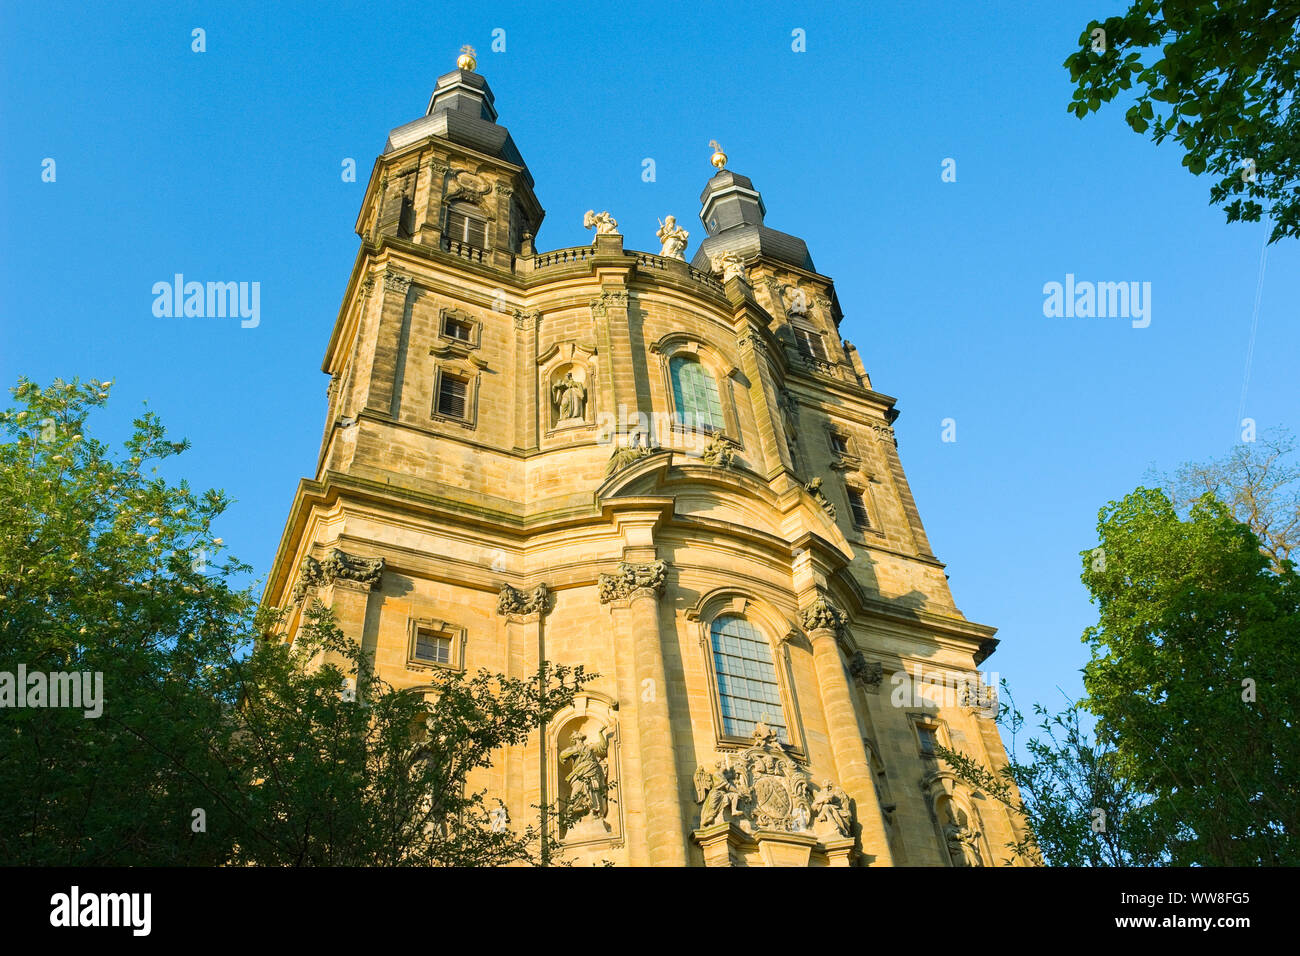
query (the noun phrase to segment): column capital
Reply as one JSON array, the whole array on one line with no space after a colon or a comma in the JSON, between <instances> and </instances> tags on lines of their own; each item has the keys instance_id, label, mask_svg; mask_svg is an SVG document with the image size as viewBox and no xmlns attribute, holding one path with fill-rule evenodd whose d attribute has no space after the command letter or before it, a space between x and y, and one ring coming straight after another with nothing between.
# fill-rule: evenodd
<instances>
[{"instance_id":1,"label":"column capital","mask_svg":"<svg viewBox=\"0 0 1300 956\"><path fill-rule=\"evenodd\" d=\"M810 632L825 631L836 637L847 628L848 615L824 596L819 594L811 604L801 610L800 617L804 629Z\"/></svg>"},{"instance_id":2,"label":"column capital","mask_svg":"<svg viewBox=\"0 0 1300 956\"><path fill-rule=\"evenodd\" d=\"M531 620L538 619L549 610L550 592L545 584L540 584L530 591L522 591L508 584L504 584L500 589L497 608L497 613L515 621Z\"/></svg>"},{"instance_id":3,"label":"column capital","mask_svg":"<svg viewBox=\"0 0 1300 956\"><path fill-rule=\"evenodd\" d=\"M384 286L386 290L403 294L407 293L412 281L410 277L394 272L385 272L384 277Z\"/></svg>"},{"instance_id":4,"label":"column capital","mask_svg":"<svg viewBox=\"0 0 1300 956\"><path fill-rule=\"evenodd\" d=\"M600 574L598 580L600 600L602 604L608 604L614 601L627 600L640 595L650 596L656 599L663 593L666 581L667 563L661 559L645 564L636 564L621 562L615 572Z\"/></svg>"},{"instance_id":5,"label":"column capital","mask_svg":"<svg viewBox=\"0 0 1300 956\"><path fill-rule=\"evenodd\" d=\"M297 603L303 599L309 589L324 587L339 581L351 582L366 590L373 590L381 584L385 563L385 558L366 559L349 554L334 547L323 560L319 560L308 554L300 566L298 580L293 590L293 601Z\"/></svg>"}]
</instances>

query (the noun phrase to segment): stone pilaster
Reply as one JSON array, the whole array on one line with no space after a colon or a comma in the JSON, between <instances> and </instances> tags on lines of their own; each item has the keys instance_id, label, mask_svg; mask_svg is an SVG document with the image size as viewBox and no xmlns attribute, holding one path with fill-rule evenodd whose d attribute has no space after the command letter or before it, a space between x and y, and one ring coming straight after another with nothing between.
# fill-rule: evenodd
<instances>
[{"instance_id":1,"label":"stone pilaster","mask_svg":"<svg viewBox=\"0 0 1300 956\"><path fill-rule=\"evenodd\" d=\"M410 277L393 272L385 272L383 280L383 287L368 385L368 390L364 406L365 410L386 417L393 412L394 389L403 330L408 325L412 282Z\"/></svg>"},{"instance_id":2,"label":"stone pilaster","mask_svg":"<svg viewBox=\"0 0 1300 956\"><path fill-rule=\"evenodd\" d=\"M855 803L863 852L870 856L872 865L892 866L892 858L858 718L854 705L850 678L843 661L839 645L839 635L848 622L845 613L823 597L819 596L801 612L802 622L811 642L820 695L838 775L842 786Z\"/></svg>"},{"instance_id":3,"label":"stone pilaster","mask_svg":"<svg viewBox=\"0 0 1300 956\"><path fill-rule=\"evenodd\" d=\"M537 674L545 655L544 619L551 605L549 591L545 585L539 585L530 591L522 591L507 584L500 588L497 607L505 631L506 675L512 679L526 680ZM536 740L508 747L504 761L504 802L512 820L522 823L534 812L533 807L551 803L546 796L547 760L545 735L540 727Z\"/></svg>"},{"instance_id":4,"label":"stone pilaster","mask_svg":"<svg viewBox=\"0 0 1300 956\"><path fill-rule=\"evenodd\" d=\"M643 822L650 865L655 866L686 866L686 844L681 812L682 795L677 772L673 730L668 707L669 698L661 640L659 601L666 582L666 564L662 560L645 564L621 563L615 573L599 575L600 602L615 605L626 612L631 626L636 687L641 688L636 710L644 810Z\"/></svg>"}]
</instances>

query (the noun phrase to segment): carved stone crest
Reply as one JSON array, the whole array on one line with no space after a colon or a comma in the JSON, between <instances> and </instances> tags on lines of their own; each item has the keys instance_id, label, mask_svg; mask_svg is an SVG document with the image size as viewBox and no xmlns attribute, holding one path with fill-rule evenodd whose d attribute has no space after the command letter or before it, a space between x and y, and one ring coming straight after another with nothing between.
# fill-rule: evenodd
<instances>
[{"instance_id":1,"label":"carved stone crest","mask_svg":"<svg viewBox=\"0 0 1300 956\"><path fill-rule=\"evenodd\" d=\"M447 201L462 200L478 204L492 189L492 184L482 177L465 170L459 170L454 172L447 187Z\"/></svg>"},{"instance_id":2,"label":"carved stone crest","mask_svg":"<svg viewBox=\"0 0 1300 956\"><path fill-rule=\"evenodd\" d=\"M697 801L702 804L701 828L733 819L745 831L764 830L795 831L805 829L813 816L808 772L788 753L788 748L764 722L756 725L751 746L737 754L726 754L710 769L698 767L694 776Z\"/></svg>"},{"instance_id":3,"label":"carved stone crest","mask_svg":"<svg viewBox=\"0 0 1300 956\"><path fill-rule=\"evenodd\" d=\"M711 439L701 454L701 459L704 463L721 467L730 467L734 464L735 453L733 444L724 436L718 435Z\"/></svg>"}]
</instances>

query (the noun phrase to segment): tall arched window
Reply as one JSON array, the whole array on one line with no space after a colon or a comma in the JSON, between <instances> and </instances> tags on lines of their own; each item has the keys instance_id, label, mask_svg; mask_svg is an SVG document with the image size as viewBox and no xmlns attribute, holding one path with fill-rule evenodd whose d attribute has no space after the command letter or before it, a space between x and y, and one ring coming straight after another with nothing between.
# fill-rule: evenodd
<instances>
[{"instance_id":1,"label":"tall arched window","mask_svg":"<svg viewBox=\"0 0 1300 956\"><path fill-rule=\"evenodd\" d=\"M688 428L696 428L711 432L722 432L725 426L717 384L714 378L698 359L690 356L675 356L670 360L669 367L677 422Z\"/></svg>"},{"instance_id":2,"label":"tall arched window","mask_svg":"<svg viewBox=\"0 0 1300 956\"><path fill-rule=\"evenodd\" d=\"M751 737L758 721L764 722L776 733L779 739L788 743L790 739L770 644L763 634L745 618L733 615L725 615L714 619L711 625L712 647L724 736Z\"/></svg>"}]
</instances>

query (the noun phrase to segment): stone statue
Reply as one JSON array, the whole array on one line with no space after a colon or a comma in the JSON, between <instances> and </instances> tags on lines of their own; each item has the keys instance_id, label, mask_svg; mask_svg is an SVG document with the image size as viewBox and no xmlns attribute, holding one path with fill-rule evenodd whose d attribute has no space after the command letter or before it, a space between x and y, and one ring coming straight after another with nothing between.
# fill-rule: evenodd
<instances>
[{"instance_id":1,"label":"stone statue","mask_svg":"<svg viewBox=\"0 0 1300 956\"><path fill-rule=\"evenodd\" d=\"M731 442L723 436L719 435L711 439L701 454L701 460L706 464L724 467L730 467L734 464L735 455L734 448Z\"/></svg>"},{"instance_id":2,"label":"stone statue","mask_svg":"<svg viewBox=\"0 0 1300 956\"><path fill-rule=\"evenodd\" d=\"M687 245L690 232L677 225L675 216L669 214L665 220L660 220L660 227L656 234L662 244L661 255L667 257L685 260L684 251Z\"/></svg>"},{"instance_id":3,"label":"stone statue","mask_svg":"<svg viewBox=\"0 0 1300 956\"><path fill-rule=\"evenodd\" d=\"M968 826L966 814L962 810L950 811L950 823L944 827L944 836L950 857L954 867L980 867L984 865L979 852L978 843L979 833Z\"/></svg>"},{"instance_id":4,"label":"stone statue","mask_svg":"<svg viewBox=\"0 0 1300 956\"><path fill-rule=\"evenodd\" d=\"M585 228L595 228L597 236L602 235L618 235L617 229L618 223L606 210L598 213L588 209L584 217L583 223Z\"/></svg>"},{"instance_id":5,"label":"stone statue","mask_svg":"<svg viewBox=\"0 0 1300 956\"><path fill-rule=\"evenodd\" d=\"M570 745L560 755L561 763L573 763L565 781L570 785L569 809L578 818L592 817L602 821L607 814L606 777L603 761L608 752L608 743L602 730L597 732L597 742L591 743L584 732L577 730L570 735Z\"/></svg>"},{"instance_id":6,"label":"stone statue","mask_svg":"<svg viewBox=\"0 0 1300 956\"><path fill-rule=\"evenodd\" d=\"M823 480L819 477L815 477L804 485L805 489L813 498L826 512L833 521L836 516L836 509L834 504L825 494L822 490Z\"/></svg>"},{"instance_id":7,"label":"stone statue","mask_svg":"<svg viewBox=\"0 0 1300 956\"><path fill-rule=\"evenodd\" d=\"M809 816L809 811L805 806L797 805L791 814L791 822L790 827L792 831L800 832L808 830Z\"/></svg>"},{"instance_id":8,"label":"stone statue","mask_svg":"<svg viewBox=\"0 0 1300 956\"><path fill-rule=\"evenodd\" d=\"M816 814L816 823L830 825L839 836L849 836L851 832L851 817L849 807L849 800L846 794L829 779L824 781L822 791L814 802L812 807Z\"/></svg>"},{"instance_id":9,"label":"stone statue","mask_svg":"<svg viewBox=\"0 0 1300 956\"><path fill-rule=\"evenodd\" d=\"M713 271L721 274L724 282L734 277L745 280L745 270L743 257L734 252L725 251L711 258L711 267Z\"/></svg>"},{"instance_id":10,"label":"stone statue","mask_svg":"<svg viewBox=\"0 0 1300 956\"><path fill-rule=\"evenodd\" d=\"M743 795L735 783L735 772L729 767L723 767L715 764L712 772L698 766L694 777L694 781L698 802L702 804L700 828L704 828L723 821L724 812L728 811L734 815L739 813L739 803Z\"/></svg>"},{"instance_id":11,"label":"stone statue","mask_svg":"<svg viewBox=\"0 0 1300 956\"><path fill-rule=\"evenodd\" d=\"M557 412L559 422L584 419L587 395L585 387L581 381L574 378L571 371L566 373L565 377L552 385L552 402Z\"/></svg>"},{"instance_id":12,"label":"stone statue","mask_svg":"<svg viewBox=\"0 0 1300 956\"><path fill-rule=\"evenodd\" d=\"M489 811L489 817L491 832L495 834L500 834L506 831L509 821L509 816L508 811L504 804L498 798L497 805Z\"/></svg>"}]
</instances>

